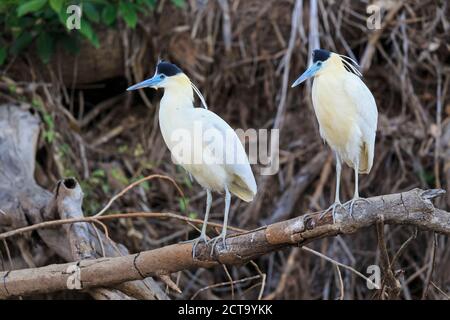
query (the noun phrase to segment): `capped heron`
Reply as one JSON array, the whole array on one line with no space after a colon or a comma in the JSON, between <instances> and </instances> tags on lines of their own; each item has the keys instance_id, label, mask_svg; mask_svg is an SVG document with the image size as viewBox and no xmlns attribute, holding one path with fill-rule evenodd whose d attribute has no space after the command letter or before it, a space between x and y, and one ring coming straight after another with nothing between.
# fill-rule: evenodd
<instances>
[{"instance_id":1,"label":"capped heron","mask_svg":"<svg viewBox=\"0 0 450 320\"><path fill-rule=\"evenodd\" d=\"M376 103L371 92L361 79L362 75L358 69L358 64L351 58L321 49L315 49L313 53L313 64L291 85L294 87L311 77L314 77L312 89L312 98L315 114L319 124L321 138L325 140L334 151L336 156L336 185L335 202L324 213L332 209L333 221L335 221L335 211L337 206L342 206L339 195L341 168L342 161L354 169L355 178L354 195L350 203L350 214L352 214L355 202L360 199L365 200L359 197L358 184L358 174L369 174L373 164L375 140L378 114Z\"/></svg>"},{"instance_id":2,"label":"capped heron","mask_svg":"<svg viewBox=\"0 0 450 320\"><path fill-rule=\"evenodd\" d=\"M172 159L183 167L206 191L206 206L204 220L200 236L194 240L192 254L194 259L197 245L201 241L207 243L206 233L207 223L212 201L211 191L215 191L225 195L225 203L223 227L220 235L213 240L212 253L218 240L221 239L226 247L226 236L231 197L231 193L247 202L252 201L257 191L256 183L245 150L236 133L226 122L213 112L207 110L205 100L199 91L182 70L175 65L165 61L160 61L157 65L154 76L130 87L126 90L134 90L149 87L156 89L164 87L164 94L160 102L159 121L161 132L164 140L172 155ZM194 108L194 91L196 92L205 108Z\"/></svg>"}]
</instances>

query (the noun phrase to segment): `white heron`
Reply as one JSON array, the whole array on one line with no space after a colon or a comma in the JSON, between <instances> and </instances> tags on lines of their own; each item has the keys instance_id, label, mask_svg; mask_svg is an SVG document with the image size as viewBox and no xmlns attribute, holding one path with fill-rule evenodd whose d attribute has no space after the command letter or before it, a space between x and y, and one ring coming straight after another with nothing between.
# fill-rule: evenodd
<instances>
[{"instance_id":1,"label":"white heron","mask_svg":"<svg viewBox=\"0 0 450 320\"><path fill-rule=\"evenodd\" d=\"M354 169L355 179L355 188L353 198L350 202L350 214L352 214L354 203L360 199L358 188L358 173L368 174L372 168L373 162L378 113L375 100L371 92L361 79L362 75L358 69L358 64L351 58L321 49L315 49L313 53L313 63L291 86L295 87L310 77L314 77L312 89L312 98L314 109L319 125L321 137L326 141L335 152L336 158L336 186L335 203L325 211L326 214L331 208L334 222L336 206L341 206L339 195L341 168L342 161Z\"/></svg>"},{"instance_id":2,"label":"white heron","mask_svg":"<svg viewBox=\"0 0 450 320\"><path fill-rule=\"evenodd\" d=\"M206 233L207 223L212 201L211 191L215 191L225 195L224 223L221 233L214 241L211 253L213 252L217 240L221 239L226 247L226 236L231 197L231 193L247 202L252 201L257 191L257 186L245 150L236 133L226 122L213 112L207 110L203 97L195 86L181 69L175 65L165 61L159 61L153 77L132 86L126 90L133 90L148 87L156 89L164 87L164 94L160 102L159 121L161 132L164 140L172 155L173 160L186 169L206 191L207 197L204 221L200 236L194 240L192 254L195 259L195 249L200 241L207 243ZM194 90L199 96L205 108L194 108Z\"/></svg>"}]
</instances>

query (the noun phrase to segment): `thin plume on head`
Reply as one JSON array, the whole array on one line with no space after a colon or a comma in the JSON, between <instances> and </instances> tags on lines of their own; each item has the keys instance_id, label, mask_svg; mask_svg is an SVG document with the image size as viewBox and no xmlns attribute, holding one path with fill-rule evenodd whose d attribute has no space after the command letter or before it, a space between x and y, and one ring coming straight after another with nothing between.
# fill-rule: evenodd
<instances>
[{"instance_id":1,"label":"thin plume on head","mask_svg":"<svg viewBox=\"0 0 450 320\"><path fill-rule=\"evenodd\" d=\"M206 109L208 109L208 107L206 101L204 97L200 91L191 80L190 82L192 87L194 91L199 98L203 107ZM158 56L158 61L157 65L163 62L167 62L165 60L161 58L161 55Z\"/></svg>"},{"instance_id":2,"label":"thin plume on head","mask_svg":"<svg viewBox=\"0 0 450 320\"><path fill-rule=\"evenodd\" d=\"M338 56L340 57L342 62L344 63L344 67L345 67L347 71L355 74L360 77L362 77L363 76L361 72L359 71L360 67L358 63L353 59L347 56L339 54Z\"/></svg>"},{"instance_id":3,"label":"thin plume on head","mask_svg":"<svg viewBox=\"0 0 450 320\"><path fill-rule=\"evenodd\" d=\"M203 107L206 109L208 109L208 107L206 103L205 99L200 91L191 80L191 85L194 91L197 95L199 98L201 102Z\"/></svg>"}]
</instances>

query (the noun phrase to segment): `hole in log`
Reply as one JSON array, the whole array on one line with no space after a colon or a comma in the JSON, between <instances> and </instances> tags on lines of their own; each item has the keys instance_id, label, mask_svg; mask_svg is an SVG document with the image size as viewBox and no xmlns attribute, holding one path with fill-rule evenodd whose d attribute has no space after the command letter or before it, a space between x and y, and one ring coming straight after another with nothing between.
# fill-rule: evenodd
<instances>
[{"instance_id":1,"label":"hole in log","mask_svg":"<svg viewBox=\"0 0 450 320\"><path fill-rule=\"evenodd\" d=\"M64 183L64 186L68 189L75 189L77 185L77 181L73 178L67 178L69 179L65 179L63 183Z\"/></svg>"}]
</instances>

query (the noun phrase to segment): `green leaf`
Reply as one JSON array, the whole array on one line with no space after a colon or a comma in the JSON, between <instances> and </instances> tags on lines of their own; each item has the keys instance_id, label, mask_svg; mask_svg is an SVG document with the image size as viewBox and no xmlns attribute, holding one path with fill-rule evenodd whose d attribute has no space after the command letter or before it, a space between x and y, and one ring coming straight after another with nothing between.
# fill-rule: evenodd
<instances>
[{"instance_id":1,"label":"green leaf","mask_svg":"<svg viewBox=\"0 0 450 320\"><path fill-rule=\"evenodd\" d=\"M51 57L53 53L54 45L54 39L47 33L43 33L38 36L37 41L37 50L38 54L42 61L46 64L49 62Z\"/></svg>"},{"instance_id":2,"label":"green leaf","mask_svg":"<svg viewBox=\"0 0 450 320\"><path fill-rule=\"evenodd\" d=\"M0 66L3 65L6 59L7 55L7 51L6 47L0 47Z\"/></svg>"},{"instance_id":3,"label":"green leaf","mask_svg":"<svg viewBox=\"0 0 450 320\"><path fill-rule=\"evenodd\" d=\"M24 3L17 8L17 13L19 17L31 12L35 12L39 10L44 7L44 6L47 2L47 0L32 0Z\"/></svg>"},{"instance_id":4,"label":"green leaf","mask_svg":"<svg viewBox=\"0 0 450 320\"><path fill-rule=\"evenodd\" d=\"M192 184L191 179L189 175L190 174L186 174L184 177L183 181L186 186L190 189L192 188Z\"/></svg>"},{"instance_id":5,"label":"green leaf","mask_svg":"<svg viewBox=\"0 0 450 320\"><path fill-rule=\"evenodd\" d=\"M57 13L60 13L64 2L64 0L49 0L50 7Z\"/></svg>"},{"instance_id":6,"label":"green leaf","mask_svg":"<svg viewBox=\"0 0 450 320\"><path fill-rule=\"evenodd\" d=\"M49 129L49 130L53 130L54 128L54 120L52 116L48 113L45 113L43 116L44 121L47 125Z\"/></svg>"},{"instance_id":7,"label":"green leaf","mask_svg":"<svg viewBox=\"0 0 450 320\"><path fill-rule=\"evenodd\" d=\"M125 185L129 184L129 180L125 175L120 169L115 168L111 170L111 174L113 178L122 184Z\"/></svg>"},{"instance_id":8,"label":"green leaf","mask_svg":"<svg viewBox=\"0 0 450 320\"><path fill-rule=\"evenodd\" d=\"M116 7L115 7L111 5L106 5L108 6L105 6L102 12L102 20L105 24L109 26L113 24L114 23L116 19L117 13Z\"/></svg>"},{"instance_id":9,"label":"green leaf","mask_svg":"<svg viewBox=\"0 0 450 320\"><path fill-rule=\"evenodd\" d=\"M179 8L183 8L185 5L185 1L183 0L171 0L172 4L173 4L177 7Z\"/></svg>"},{"instance_id":10,"label":"green leaf","mask_svg":"<svg viewBox=\"0 0 450 320\"><path fill-rule=\"evenodd\" d=\"M97 177L105 177L106 175L105 171L102 169L97 169L92 172L92 176Z\"/></svg>"},{"instance_id":11,"label":"green leaf","mask_svg":"<svg viewBox=\"0 0 450 320\"><path fill-rule=\"evenodd\" d=\"M90 24L84 19L82 19L80 24L80 30L81 34L87 38L95 48L99 48L100 44L97 36L94 32Z\"/></svg>"},{"instance_id":12,"label":"green leaf","mask_svg":"<svg viewBox=\"0 0 450 320\"><path fill-rule=\"evenodd\" d=\"M195 219L198 217L198 214L195 212L190 212L188 216L190 217L188 218Z\"/></svg>"},{"instance_id":13,"label":"green leaf","mask_svg":"<svg viewBox=\"0 0 450 320\"><path fill-rule=\"evenodd\" d=\"M112 2L113 3L117 1L114 0L88 0L92 3L105 5Z\"/></svg>"},{"instance_id":14,"label":"green leaf","mask_svg":"<svg viewBox=\"0 0 450 320\"><path fill-rule=\"evenodd\" d=\"M55 137L55 132L53 131L45 131L44 134L44 138L48 143L52 143Z\"/></svg>"},{"instance_id":15,"label":"green leaf","mask_svg":"<svg viewBox=\"0 0 450 320\"><path fill-rule=\"evenodd\" d=\"M13 55L17 55L30 44L33 38L31 34L28 32L24 32L15 40L10 49L10 51Z\"/></svg>"},{"instance_id":16,"label":"green leaf","mask_svg":"<svg viewBox=\"0 0 450 320\"><path fill-rule=\"evenodd\" d=\"M60 22L65 26L66 26L68 17L69 17L69 14L65 11L67 10L62 10L58 12L58 17Z\"/></svg>"},{"instance_id":17,"label":"green leaf","mask_svg":"<svg viewBox=\"0 0 450 320\"><path fill-rule=\"evenodd\" d=\"M179 207L181 212L186 212L187 210L187 208L189 204L189 200L186 198L181 197L177 200L179 200Z\"/></svg>"},{"instance_id":18,"label":"green leaf","mask_svg":"<svg viewBox=\"0 0 450 320\"><path fill-rule=\"evenodd\" d=\"M156 0L138 0L137 3L140 7L139 7L141 11L145 10L146 9L142 6L146 6L148 10L149 9L151 10L155 8L156 4Z\"/></svg>"},{"instance_id":19,"label":"green leaf","mask_svg":"<svg viewBox=\"0 0 450 320\"><path fill-rule=\"evenodd\" d=\"M128 2L120 1L119 6L119 12L122 17L130 28L135 28L138 19L137 14L135 8L132 3Z\"/></svg>"},{"instance_id":20,"label":"green leaf","mask_svg":"<svg viewBox=\"0 0 450 320\"><path fill-rule=\"evenodd\" d=\"M154 9L156 5L156 0L144 0L144 2L149 8Z\"/></svg>"},{"instance_id":21,"label":"green leaf","mask_svg":"<svg viewBox=\"0 0 450 320\"><path fill-rule=\"evenodd\" d=\"M83 3L82 8L83 12L84 12L89 20L96 23L100 22L100 15L96 8L92 3L86 2L87 3Z\"/></svg>"}]
</instances>

